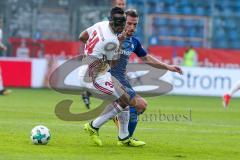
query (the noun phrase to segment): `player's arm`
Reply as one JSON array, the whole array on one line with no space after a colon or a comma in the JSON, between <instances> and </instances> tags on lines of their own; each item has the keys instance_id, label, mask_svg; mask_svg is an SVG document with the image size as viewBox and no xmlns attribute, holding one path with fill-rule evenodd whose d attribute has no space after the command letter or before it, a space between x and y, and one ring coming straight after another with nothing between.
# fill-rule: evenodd
<instances>
[{"instance_id":1,"label":"player's arm","mask_svg":"<svg viewBox=\"0 0 240 160\"><path fill-rule=\"evenodd\" d=\"M146 52L143 48L139 41L136 38L135 40L136 44L136 48L134 52L136 53L136 55L142 59L144 63L145 63L155 68L161 69L165 69L170 71L180 73L178 74L183 74L183 73L180 67L174 65L170 65L162 62Z\"/></svg>"},{"instance_id":2,"label":"player's arm","mask_svg":"<svg viewBox=\"0 0 240 160\"><path fill-rule=\"evenodd\" d=\"M165 69L170 71L180 73L178 74L183 74L183 73L180 67L174 65L170 65L162 62L156 58L149 54L145 55L147 56L141 57L141 58L145 63L155 68L161 69Z\"/></svg>"},{"instance_id":3,"label":"player's arm","mask_svg":"<svg viewBox=\"0 0 240 160\"><path fill-rule=\"evenodd\" d=\"M81 32L79 36L79 40L84 43L86 43L88 41L89 37L90 36L91 36L94 30L95 27L96 29L96 24L86 29L82 32Z\"/></svg>"},{"instance_id":4,"label":"player's arm","mask_svg":"<svg viewBox=\"0 0 240 160\"><path fill-rule=\"evenodd\" d=\"M79 36L79 40L83 42L84 43L86 43L88 41L89 37L88 31L86 30L82 32L81 32Z\"/></svg>"}]
</instances>

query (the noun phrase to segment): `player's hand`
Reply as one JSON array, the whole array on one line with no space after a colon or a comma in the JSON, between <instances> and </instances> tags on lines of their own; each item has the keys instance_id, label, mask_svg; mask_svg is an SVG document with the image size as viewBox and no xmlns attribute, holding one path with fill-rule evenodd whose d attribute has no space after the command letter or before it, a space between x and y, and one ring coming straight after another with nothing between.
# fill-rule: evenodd
<instances>
[{"instance_id":1,"label":"player's hand","mask_svg":"<svg viewBox=\"0 0 240 160\"><path fill-rule=\"evenodd\" d=\"M121 42L125 40L127 36L127 34L124 30L122 33L118 35L118 40Z\"/></svg>"},{"instance_id":2,"label":"player's hand","mask_svg":"<svg viewBox=\"0 0 240 160\"><path fill-rule=\"evenodd\" d=\"M176 72L182 75L183 75L183 71L182 70L179 66L171 65L169 67L168 65L168 70L174 72Z\"/></svg>"}]
</instances>

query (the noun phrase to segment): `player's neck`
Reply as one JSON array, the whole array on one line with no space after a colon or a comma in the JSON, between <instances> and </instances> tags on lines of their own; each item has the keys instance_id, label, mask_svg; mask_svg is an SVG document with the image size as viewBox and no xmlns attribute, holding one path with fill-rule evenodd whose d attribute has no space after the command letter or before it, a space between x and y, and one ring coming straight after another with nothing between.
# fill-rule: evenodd
<instances>
[{"instance_id":1,"label":"player's neck","mask_svg":"<svg viewBox=\"0 0 240 160\"><path fill-rule=\"evenodd\" d=\"M110 30L114 35L115 33L110 24L108 26Z\"/></svg>"}]
</instances>

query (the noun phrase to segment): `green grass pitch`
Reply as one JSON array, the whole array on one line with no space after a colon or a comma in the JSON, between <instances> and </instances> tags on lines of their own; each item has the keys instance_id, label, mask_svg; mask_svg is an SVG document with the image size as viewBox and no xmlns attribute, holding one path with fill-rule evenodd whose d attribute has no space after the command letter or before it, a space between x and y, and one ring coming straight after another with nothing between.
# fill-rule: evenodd
<instances>
[{"instance_id":1,"label":"green grass pitch","mask_svg":"<svg viewBox=\"0 0 240 160\"><path fill-rule=\"evenodd\" d=\"M117 131L112 121L109 122L101 128L100 135L104 145L100 147L95 146L90 140L89 136L83 131L83 124L86 122L66 122L57 118L54 113L54 108L57 102L63 99L69 98L74 100L72 112L77 113L86 111L83 104L80 100L80 96L72 96L60 94L50 90L40 89L13 89L13 94L0 97L0 160L76 160L113 160L111 159L132 160L136 159L149 160L166 159L173 160L178 159L213 160L240 159L240 99L232 99L230 106L227 110L222 107L220 98L208 97L167 96L163 96L152 98L148 98L148 110L140 117L140 121L135 134L135 137L146 142L146 146L140 148L124 147L116 146L117 135ZM31 129L35 126L40 124L45 125L51 130L52 138L48 145L33 145L29 138ZM99 103L99 100L93 100L92 105Z\"/></svg>"}]
</instances>

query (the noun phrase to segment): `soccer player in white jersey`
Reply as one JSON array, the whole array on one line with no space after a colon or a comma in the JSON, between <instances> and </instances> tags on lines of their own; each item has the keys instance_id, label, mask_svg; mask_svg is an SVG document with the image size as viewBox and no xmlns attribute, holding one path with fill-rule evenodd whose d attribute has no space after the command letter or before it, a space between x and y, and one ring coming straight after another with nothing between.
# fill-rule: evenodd
<instances>
[{"instance_id":1,"label":"soccer player in white jersey","mask_svg":"<svg viewBox=\"0 0 240 160\"><path fill-rule=\"evenodd\" d=\"M93 142L100 146L103 144L99 137L98 131L100 127L110 119L114 117L119 113L125 110L129 110L128 106L136 106L137 110L141 112L144 110L142 103L135 99L130 99L130 97L124 90L123 86L119 83L117 79L111 76L110 72L106 72L110 69L109 65L113 60L117 60L118 56L117 54L119 49L120 44L125 38L125 34L121 32L124 30L126 19L124 11L121 8L115 7L111 10L109 21L105 21L97 23L87 29L81 33L79 38L85 45L85 49L84 51L86 56L84 60L88 65L88 71L87 71L93 85L93 87L86 87L91 94L100 95L104 98L110 99L114 102L107 106L105 111L98 117L91 122L84 125L84 130L88 132ZM119 140L131 146L140 146L139 142L135 140L128 136L128 134L119 131Z\"/></svg>"},{"instance_id":2,"label":"soccer player in white jersey","mask_svg":"<svg viewBox=\"0 0 240 160\"><path fill-rule=\"evenodd\" d=\"M90 99L91 93L87 92L89 91L84 91L82 95L82 99L87 109L90 109ZM126 0L113 0L112 2L112 6L114 7L118 7L124 10L125 10L126 6Z\"/></svg>"},{"instance_id":3,"label":"soccer player in white jersey","mask_svg":"<svg viewBox=\"0 0 240 160\"><path fill-rule=\"evenodd\" d=\"M223 100L223 105L226 109L228 106L232 96L238 91L240 90L240 81L237 81L231 89L225 94L224 93Z\"/></svg>"}]
</instances>

